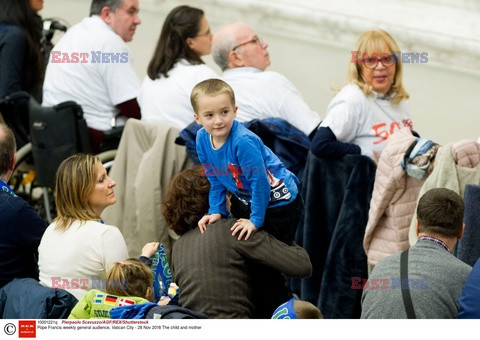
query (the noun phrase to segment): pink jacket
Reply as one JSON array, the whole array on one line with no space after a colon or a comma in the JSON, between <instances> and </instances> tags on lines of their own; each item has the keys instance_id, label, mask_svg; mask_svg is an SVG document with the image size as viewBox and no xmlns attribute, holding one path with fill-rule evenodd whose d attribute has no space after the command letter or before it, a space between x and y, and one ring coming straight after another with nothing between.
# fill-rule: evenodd
<instances>
[{"instance_id":1,"label":"pink jacket","mask_svg":"<svg viewBox=\"0 0 480 340\"><path fill-rule=\"evenodd\" d=\"M363 244L370 265L375 265L380 260L389 255L409 248L408 234L410 225L416 206L417 199L424 180L420 181L407 175L401 166L401 161L407 149L416 138L407 127L390 136L377 164L374 187L370 204L369 217L365 233Z\"/></svg>"}]
</instances>

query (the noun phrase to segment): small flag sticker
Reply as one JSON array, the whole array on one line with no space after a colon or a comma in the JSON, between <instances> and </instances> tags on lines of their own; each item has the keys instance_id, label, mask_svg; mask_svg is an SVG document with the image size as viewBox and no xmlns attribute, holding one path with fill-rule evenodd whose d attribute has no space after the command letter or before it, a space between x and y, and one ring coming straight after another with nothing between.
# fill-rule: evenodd
<instances>
[{"instance_id":1,"label":"small flag sticker","mask_svg":"<svg viewBox=\"0 0 480 340\"><path fill-rule=\"evenodd\" d=\"M105 297L104 304L115 305L117 300L117 297L112 295L108 295Z\"/></svg>"},{"instance_id":2,"label":"small flag sticker","mask_svg":"<svg viewBox=\"0 0 480 340\"><path fill-rule=\"evenodd\" d=\"M105 295L101 293L96 293L98 294L95 294L93 301L94 304L101 304L103 303L103 299Z\"/></svg>"},{"instance_id":3,"label":"small flag sticker","mask_svg":"<svg viewBox=\"0 0 480 340\"><path fill-rule=\"evenodd\" d=\"M123 298L121 298L119 303L118 306L122 306L133 305L135 304L135 301Z\"/></svg>"}]
</instances>

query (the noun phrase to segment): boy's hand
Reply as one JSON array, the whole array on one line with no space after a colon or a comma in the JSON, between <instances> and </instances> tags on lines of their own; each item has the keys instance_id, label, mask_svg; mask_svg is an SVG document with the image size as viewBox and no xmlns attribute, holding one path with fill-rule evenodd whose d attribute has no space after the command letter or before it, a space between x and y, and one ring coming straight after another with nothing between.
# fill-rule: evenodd
<instances>
[{"instance_id":1,"label":"boy's hand","mask_svg":"<svg viewBox=\"0 0 480 340\"><path fill-rule=\"evenodd\" d=\"M237 235L235 234L240 231L240 233L238 237L238 241L242 239L243 235L245 235L245 240L248 240L252 233L256 232L257 231L257 227L248 219L238 219L236 223L231 227L232 232L233 230L232 236L233 236Z\"/></svg>"},{"instance_id":2,"label":"boy's hand","mask_svg":"<svg viewBox=\"0 0 480 340\"><path fill-rule=\"evenodd\" d=\"M199 220L198 225L199 228L202 234L206 229L206 225L208 224L211 224L221 219L221 214L212 214L210 215L205 215Z\"/></svg>"},{"instance_id":3,"label":"boy's hand","mask_svg":"<svg viewBox=\"0 0 480 340\"><path fill-rule=\"evenodd\" d=\"M152 257L156 252L157 251L159 246L159 242L152 242L145 244L143 248L142 249L141 256L144 256L148 258Z\"/></svg>"}]
</instances>

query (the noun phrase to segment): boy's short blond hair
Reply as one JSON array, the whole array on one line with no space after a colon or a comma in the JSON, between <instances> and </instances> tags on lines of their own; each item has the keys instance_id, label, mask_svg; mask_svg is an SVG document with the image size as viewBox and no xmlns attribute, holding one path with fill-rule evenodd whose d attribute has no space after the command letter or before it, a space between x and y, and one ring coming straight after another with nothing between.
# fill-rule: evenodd
<instances>
[{"instance_id":1,"label":"boy's short blond hair","mask_svg":"<svg viewBox=\"0 0 480 340\"><path fill-rule=\"evenodd\" d=\"M190 98L191 104L195 113L198 113L198 102L200 96L216 96L222 94L226 94L230 99L232 106L235 106L235 97L233 89L226 82L219 79L212 78L203 81L197 84L192 90Z\"/></svg>"}]
</instances>

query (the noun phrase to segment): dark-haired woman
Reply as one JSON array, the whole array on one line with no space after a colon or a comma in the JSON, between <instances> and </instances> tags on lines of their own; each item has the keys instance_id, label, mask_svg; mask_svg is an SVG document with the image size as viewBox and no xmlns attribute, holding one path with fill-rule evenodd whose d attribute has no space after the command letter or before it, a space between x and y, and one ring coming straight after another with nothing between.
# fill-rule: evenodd
<instances>
[{"instance_id":1,"label":"dark-haired woman","mask_svg":"<svg viewBox=\"0 0 480 340\"><path fill-rule=\"evenodd\" d=\"M142 120L163 123L180 129L184 128L193 121L193 110L190 103L190 93L193 87L199 82L209 78L215 78L219 76L204 63L201 57L210 54L211 48L212 36L208 22L202 10L187 6L178 6L171 11L165 20L153 57L148 66L148 74L144 79L138 100L142 111Z\"/></svg>"},{"instance_id":2,"label":"dark-haired woman","mask_svg":"<svg viewBox=\"0 0 480 340\"><path fill-rule=\"evenodd\" d=\"M29 0L0 0L0 100L17 91L24 91L30 93L36 100L41 101L41 89L44 73L44 62L40 52L40 33L34 11ZM18 138L25 138L24 133L28 134L28 128L27 99L18 103L18 110L7 108L2 108L2 115L6 123L14 130L18 148L27 142Z\"/></svg>"}]
</instances>

